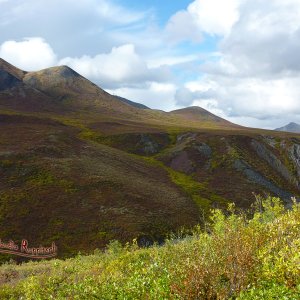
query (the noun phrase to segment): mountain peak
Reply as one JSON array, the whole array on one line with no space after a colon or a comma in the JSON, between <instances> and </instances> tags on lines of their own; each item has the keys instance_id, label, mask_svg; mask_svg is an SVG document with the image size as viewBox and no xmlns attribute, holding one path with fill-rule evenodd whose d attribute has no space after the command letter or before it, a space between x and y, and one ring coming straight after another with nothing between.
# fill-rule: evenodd
<instances>
[{"instance_id":1,"label":"mountain peak","mask_svg":"<svg viewBox=\"0 0 300 300\"><path fill-rule=\"evenodd\" d=\"M290 122L287 126L300 126L300 125L294 122Z\"/></svg>"},{"instance_id":2,"label":"mountain peak","mask_svg":"<svg viewBox=\"0 0 300 300\"><path fill-rule=\"evenodd\" d=\"M197 106L189 106L191 107L187 107L173 111L176 112L180 112L184 111L197 112L208 112L208 111L201 107Z\"/></svg>"},{"instance_id":3,"label":"mountain peak","mask_svg":"<svg viewBox=\"0 0 300 300\"><path fill-rule=\"evenodd\" d=\"M69 67L65 65L61 65L63 66L57 66L45 69L38 72L38 73L43 74L43 73L49 76L53 75L54 76L59 76L63 78L71 78L76 77L80 77L82 76Z\"/></svg>"},{"instance_id":4,"label":"mountain peak","mask_svg":"<svg viewBox=\"0 0 300 300\"><path fill-rule=\"evenodd\" d=\"M17 68L0 58L0 92L5 92L0 98L0 103L2 98L5 105L9 105L6 91L16 87L18 88L11 92L12 103L19 103L22 108L22 104L30 103L26 107L30 108L32 101L30 100L45 99L43 109L57 110L56 108L60 110L81 109L89 109L108 110L122 112L131 112L133 108L137 108L143 106L126 99L121 99L111 95L92 82L75 71L67 65L56 66L32 72L25 72ZM20 102L26 96L26 101Z\"/></svg>"},{"instance_id":5,"label":"mountain peak","mask_svg":"<svg viewBox=\"0 0 300 300\"><path fill-rule=\"evenodd\" d=\"M180 114L189 113L199 114L199 113L201 114L214 115L205 109L201 107L197 106L191 106L189 107L188 107L172 111L172 113Z\"/></svg>"},{"instance_id":6,"label":"mountain peak","mask_svg":"<svg viewBox=\"0 0 300 300\"><path fill-rule=\"evenodd\" d=\"M32 72L27 73L24 77L24 82L28 85L46 93L48 95L56 97L72 96L77 95L89 94L93 93L96 94L99 88L76 72L68 66L57 66L38 71Z\"/></svg>"},{"instance_id":7,"label":"mountain peak","mask_svg":"<svg viewBox=\"0 0 300 300\"><path fill-rule=\"evenodd\" d=\"M275 129L277 131L282 131L296 133L300 133L300 125L294 122L291 122L285 126Z\"/></svg>"},{"instance_id":8,"label":"mountain peak","mask_svg":"<svg viewBox=\"0 0 300 300\"><path fill-rule=\"evenodd\" d=\"M189 107L172 111L170 113L174 114L179 115L191 121L199 121L204 122L202 121L217 122L224 122L231 123L215 115L201 107L197 106L192 106L190 107Z\"/></svg>"}]
</instances>

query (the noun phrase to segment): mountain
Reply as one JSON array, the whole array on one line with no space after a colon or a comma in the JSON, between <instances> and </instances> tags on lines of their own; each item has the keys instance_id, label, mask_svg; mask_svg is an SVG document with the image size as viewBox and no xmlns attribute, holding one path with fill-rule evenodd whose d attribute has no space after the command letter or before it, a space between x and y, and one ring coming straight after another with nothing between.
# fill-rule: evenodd
<instances>
[{"instance_id":1,"label":"mountain","mask_svg":"<svg viewBox=\"0 0 300 300\"><path fill-rule=\"evenodd\" d=\"M192 106L194 107L189 107L172 111L169 113L171 114L183 117L185 119L190 122L199 121L203 123L207 122L210 123L214 123L219 125L221 124L229 126L233 126L237 127L237 125L230 122L222 118L217 116L202 108L197 106Z\"/></svg>"},{"instance_id":2,"label":"mountain","mask_svg":"<svg viewBox=\"0 0 300 300\"><path fill-rule=\"evenodd\" d=\"M290 132L295 133L300 133L300 125L296 123L292 122L287 125L276 129L274 130L276 131Z\"/></svg>"},{"instance_id":3,"label":"mountain","mask_svg":"<svg viewBox=\"0 0 300 300\"><path fill-rule=\"evenodd\" d=\"M46 69L36 72L32 72L26 73L23 79L24 83L45 93L50 96L57 97L62 97L75 96L82 93L90 95L98 95L104 92L95 85L86 79L70 68L66 66L59 66Z\"/></svg>"},{"instance_id":4,"label":"mountain","mask_svg":"<svg viewBox=\"0 0 300 300\"><path fill-rule=\"evenodd\" d=\"M170 112L139 108L127 103L108 93L65 65L34 72L24 72L1 60L0 67L0 235L2 240L19 240L26 238L33 244L44 246L56 240L60 257L66 257L104 247L114 238L126 243L136 237L140 245L150 244L154 241L161 242L169 232L177 230L183 226L188 227L208 220L210 208L226 208L229 202L235 202L238 208L249 208L255 200L253 194L274 195L282 198L287 206L291 205L291 196L299 197L300 167L300 140L297 134L245 128L229 122L199 107L192 107Z\"/></svg>"},{"instance_id":5,"label":"mountain","mask_svg":"<svg viewBox=\"0 0 300 300\"><path fill-rule=\"evenodd\" d=\"M0 109L5 110L29 111L33 112L42 111L58 111L57 103L47 95L33 87L28 86L23 80L26 72L19 69L13 66L2 59L0 59Z\"/></svg>"},{"instance_id":6,"label":"mountain","mask_svg":"<svg viewBox=\"0 0 300 300\"><path fill-rule=\"evenodd\" d=\"M172 111L170 112L173 114L179 115L182 116L188 120L194 121L197 120L205 121L224 122L229 122L217 116L202 108L197 106L192 106L194 107L189 107Z\"/></svg>"},{"instance_id":7,"label":"mountain","mask_svg":"<svg viewBox=\"0 0 300 300\"><path fill-rule=\"evenodd\" d=\"M58 101L62 111L76 110L77 111L81 109L87 110L103 111L113 109L114 111L127 112L131 112L129 105L125 105L125 104L106 92L102 89L67 66L58 66L35 72L30 72L25 74L23 81L26 85L38 90L48 96Z\"/></svg>"}]
</instances>

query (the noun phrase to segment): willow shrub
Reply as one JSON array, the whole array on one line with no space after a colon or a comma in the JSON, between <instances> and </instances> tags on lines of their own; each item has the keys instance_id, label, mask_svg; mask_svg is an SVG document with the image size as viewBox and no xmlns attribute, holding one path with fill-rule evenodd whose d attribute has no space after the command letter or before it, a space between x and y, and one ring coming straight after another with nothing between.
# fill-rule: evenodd
<instances>
[{"instance_id":1,"label":"willow shrub","mask_svg":"<svg viewBox=\"0 0 300 300\"><path fill-rule=\"evenodd\" d=\"M295 202L291 210L286 210L278 198L269 198L263 201L258 200L252 212L242 213L236 211L234 205L230 205L227 212L212 210L210 222L206 226L206 231L197 226L191 234L182 238L174 237L166 241L165 246L155 246L141 250L135 242L123 246L117 242L112 242L106 252L96 251L94 255L86 256L79 255L75 258L63 261L58 260L36 263L28 263L20 266L6 265L0 267L0 285L3 278L0 290L0 299L248 299L300 299L300 205Z\"/></svg>"}]
</instances>

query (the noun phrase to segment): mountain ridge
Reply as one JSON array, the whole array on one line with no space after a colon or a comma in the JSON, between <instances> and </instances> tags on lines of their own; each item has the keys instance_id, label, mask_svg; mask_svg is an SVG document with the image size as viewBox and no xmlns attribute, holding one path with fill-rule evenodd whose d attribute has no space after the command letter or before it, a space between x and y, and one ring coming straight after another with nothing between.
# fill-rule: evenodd
<instances>
[{"instance_id":1,"label":"mountain ridge","mask_svg":"<svg viewBox=\"0 0 300 300\"><path fill-rule=\"evenodd\" d=\"M15 109L25 107L25 111L30 111L30 102L34 103L33 111L39 110L42 112L53 111L57 113L58 111L62 114L76 113L82 111L87 111L112 117L116 119L122 118L123 122L127 122L132 119L139 127L127 126L123 129L131 131L139 128L141 123L151 124L151 131L156 131L156 128L161 126L160 123L165 123L164 127L178 125L185 127L190 126L186 123L187 115L181 110L171 112L167 112L152 110L143 105L117 96L111 95L89 80L79 74L68 66L57 66L33 72L26 72L18 69L3 60L1 69L12 70L12 75L17 73L22 75L22 92L26 99L27 105L22 101L21 105L14 104ZM194 106L192 119L188 120L192 127L206 126L223 127L225 126L242 128L242 127L222 119L201 108L196 112ZM107 127L110 133L113 124L113 128L120 128L117 121L115 126L111 121ZM7 94L4 95L0 93L0 106L7 98ZM37 96L41 99L40 103L36 103ZM19 103L21 99L14 99L14 102ZM36 95L39 93L43 95Z\"/></svg>"}]
</instances>

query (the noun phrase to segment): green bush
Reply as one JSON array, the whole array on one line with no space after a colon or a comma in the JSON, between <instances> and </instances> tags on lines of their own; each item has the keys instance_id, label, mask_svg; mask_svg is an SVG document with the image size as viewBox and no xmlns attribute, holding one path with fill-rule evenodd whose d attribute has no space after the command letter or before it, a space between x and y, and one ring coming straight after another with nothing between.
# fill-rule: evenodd
<instances>
[{"instance_id":1,"label":"green bush","mask_svg":"<svg viewBox=\"0 0 300 300\"><path fill-rule=\"evenodd\" d=\"M21 265L7 264L0 266L0 299L247 299L300 299L300 205L295 202L291 210L285 210L279 199L269 198L263 201L259 199L251 213L237 213L234 205L230 205L227 212L216 210L211 211L211 218L204 231L197 225L192 234L186 235L180 233L178 237L174 236L165 242L164 246L155 246L148 248L139 249L136 242L122 246L118 241L112 241L105 252L97 250L90 256L78 255L73 259L26 263Z\"/></svg>"}]
</instances>

